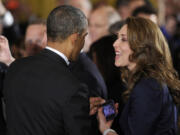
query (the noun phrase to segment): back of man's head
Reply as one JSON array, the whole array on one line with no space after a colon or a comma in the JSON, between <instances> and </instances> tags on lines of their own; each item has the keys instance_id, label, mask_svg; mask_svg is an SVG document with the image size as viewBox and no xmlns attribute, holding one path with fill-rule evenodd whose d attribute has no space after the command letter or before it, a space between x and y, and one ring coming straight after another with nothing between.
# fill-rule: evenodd
<instances>
[{"instance_id":1,"label":"back of man's head","mask_svg":"<svg viewBox=\"0 0 180 135\"><path fill-rule=\"evenodd\" d=\"M55 41L62 42L70 36L70 35L75 33L82 34L82 32L86 29L88 24L87 21L86 17L81 10L71 6L67 5L62 5L64 6L59 6L52 11L49 15L47 21L47 35L48 41L57 42Z\"/></svg>"}]
</instances>

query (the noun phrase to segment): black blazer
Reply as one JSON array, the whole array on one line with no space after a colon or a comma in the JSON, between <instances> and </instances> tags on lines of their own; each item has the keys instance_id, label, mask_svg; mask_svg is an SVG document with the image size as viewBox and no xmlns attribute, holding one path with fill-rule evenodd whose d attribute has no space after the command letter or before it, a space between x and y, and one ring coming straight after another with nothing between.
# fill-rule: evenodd
<instances>
[{"instance_id":1,"label":"black blazer","mask_svg":"<svg viewBox=\"0 0 180 135\"><path fill-rule=\"evenodd\" d=\"M88 91L72 74L69 70L64 60L60 56L49 50L45 49L41 53L34 56L21 59L16 61L9 67L7 75L5 79L4 88L4 93L6 104L7 126L8 131L8 135L86 135L90 133L90 127L91 123L89 117L89 95Z\"/></svg>"},{"instance_id":2,"label":"black blazer","mask_svg":"<svg viewBox=\"0 0 180 135\"><path fill-rule=\"evenodd\" d=\"M90 96L94 97L101 97L105 99L107 99L108 95L107 94L107 90L106 85L103 78L98 70L96 66L85 53L80 53L79 57L78 57L77 61L70 64L71 70L78 79L83 83L87 85L90 93Z\"/></svg>"},{"instance_id":3,"label":"black blazer","mask_svg":"<svg viewBox=\"0 0 180 135\"><path fill-rule=\"evenodd\" d=\"M135 86L133 90L127 103L124 108L120 118L120 126L123 133L122 135L176 135L177 129L177 112L176 107L169 92L168 87L165 85L161 86L155 79L149 78L142 78Z\"/></svg>"},{"instance_id":4,"label":"black blazer","mask_svg":"<svg viewBox=\"0 0 180 135\"><path fill-rule=\"evenodd\" d=\"M72 62L71 61L70 68L73 73L80 81L88 86L88 90L89 90L91 98L92 97L101 97L105 99L107 99L108 95L107 94L107 89L103 78L98 70L98 68L96 66L90 59L86 54L86 53L81 52L77 60L78 61ZM92 123L92 127L93 131L92 135L100 135L101 133L99 132L97 118L96 120L96 115L92 116L91 117Z\"/></svg>"}]
</instances>

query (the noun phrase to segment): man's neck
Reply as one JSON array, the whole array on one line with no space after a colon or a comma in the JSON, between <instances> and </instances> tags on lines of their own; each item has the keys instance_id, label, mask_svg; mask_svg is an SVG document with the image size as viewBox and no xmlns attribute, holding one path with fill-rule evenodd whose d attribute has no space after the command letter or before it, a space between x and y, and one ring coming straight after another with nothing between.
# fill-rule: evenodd
<instances>
[{"instance_id":1,"label":"man's neck","mask_svg":"<svg viewBox=\"0 0 180 135\"><path fill-rule=\"evenodd\" d=\"M49 47L50 47L57 50L58 51L64 54L67 58L69 61L71 53L69 49L68 48L68 44L65 42L60 43L58 42L54 42L48 41L47 43Z\"/></svg>"}]
</instances>

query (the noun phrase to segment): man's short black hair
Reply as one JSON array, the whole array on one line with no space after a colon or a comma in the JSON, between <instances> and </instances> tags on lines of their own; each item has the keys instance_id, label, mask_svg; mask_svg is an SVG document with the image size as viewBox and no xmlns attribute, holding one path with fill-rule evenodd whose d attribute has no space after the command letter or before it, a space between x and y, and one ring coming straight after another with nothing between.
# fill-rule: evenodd
<instances>
[{"instance_id":1,"label":"man's short black hair","mask_svg":"<svg viewBox=\"0 0 180 135\"><path fill-rule=\"evenodd\" d=\"M153 14L157 15L157 12L152 6L148 5L145 5L138 7L133 11L132 16L136 16L141 13L149 15Z\"/></svg>"},{"instance_id":2,"label":"man's short black hair","mask_svg":"<svg viewBox=\"0 0 180 135\"><path fill-rule=\"evenodd\" d=\"M64 6L59 6L52 11L49 15L47 21L47 36L48 40L55 41L62 41L64 40L72 34L74 33L78 33L80 34L86 29L88 24L87 21L86 17L82 11L81 10L71 6L67 5L62 5Z\"/></svg>"}]
</instances>

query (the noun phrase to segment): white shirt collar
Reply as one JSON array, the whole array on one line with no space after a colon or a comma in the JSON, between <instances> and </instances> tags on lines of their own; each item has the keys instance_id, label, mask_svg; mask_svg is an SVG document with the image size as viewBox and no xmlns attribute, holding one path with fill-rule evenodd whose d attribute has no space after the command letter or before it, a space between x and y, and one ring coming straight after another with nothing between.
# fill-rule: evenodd
<instances>
[{"instance_id":1,"label":"white shirt collar","mask_svg":"<svg viewBox=\"0 0 180 135\"><path fill-rule=\"evenodd\" d=\"M64 59L68 66L69 64L70 63L65 55L59 51L55 49L48 46L46 46L46 50L47 49L54 52L55 53Z\"/></svg>"}]
</instances>

